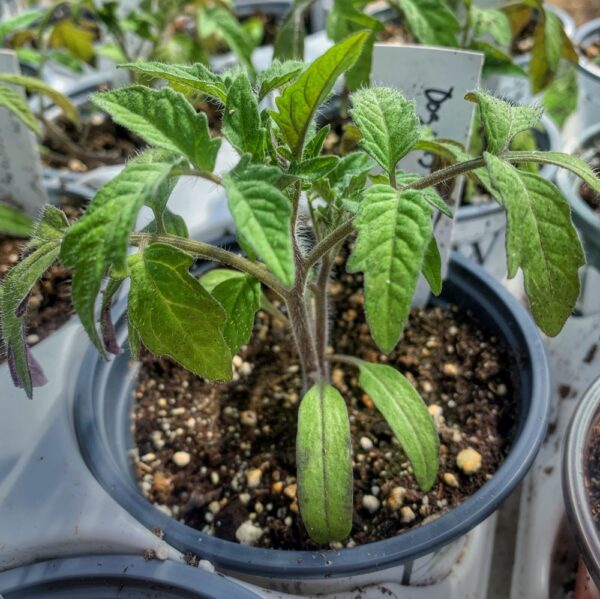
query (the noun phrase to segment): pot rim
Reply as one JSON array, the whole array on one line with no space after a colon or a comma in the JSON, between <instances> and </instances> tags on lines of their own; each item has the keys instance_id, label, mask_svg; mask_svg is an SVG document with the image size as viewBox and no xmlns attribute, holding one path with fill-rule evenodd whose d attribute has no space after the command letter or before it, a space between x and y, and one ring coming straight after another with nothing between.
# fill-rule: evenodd
<instances>
[{"instance_id":1,"label":"pot rim","mask_svg":"<svg viewBox=\"0 0 600 599\"><path fill-rule=\"evenodd\" d=\"M575 30L573 41L580 55L580 59L577 67L579 71L597 80L600 80L600 67L593 68L590 59L584 55L580 47L583 42L590 36L596 33L600 38L600 17L591 20L585 23Z\"/></svg>"},{"instance_id":2,"label":"pot rim","mask_svg":"<svg viewBox=\"0 0 600 599\"><path fill-rule=\"evenodd\" d=\"M562 470L563 477L562 486L567 516L571 525L575 532L577 543L583 555L583 559L596 585L600 587L600 534L591 514L585 480L586 476L586 468L585 459L590 439L591 426L600 419L600 377L588 389L579 402L571 419L564 444Z\"/></svg>"},{"instance_id":3,"label":"pot rim","mask_svg":"<svg viewBox=\"0 0 600 599\"><path fill-rule=\"evenodd\" d=\"M74 421L81 452L92 473L117 502L150 529L160 527L165 533L166 542L183 551L191 551L213 562L226 571L284 579L318 579L349 576L385 569L430 553L465 534L493 513L524 477L533 461L543 440L550 409L550 377L544 346L536 326L520 303L492 276L460 255L453 253L451 269L464 288L468 288L474 302L488 305L490 319L499 324L503 334L512 340L519 369L531 388L531 392L523 407L512 447L492 479L460 505L427 524L390 538L350 549L313 551L289 551L249 547L204 534L161 512L142 496L129 470L126 477L112 452L114 448L105 437L102 419L96 409L94 396L99 394L97 383L110 381L107 364L101 361L93 347L89 349L82 364L75 391ZM119 426L129 427L127 417L119 416ZM118 376L127 374L126 359ZM189 546L193 537L194 547Z\"/></svg>"},{"instance_id":4,"label":"pot rim","mask_svg":"<svg viewBox=\"0 0 600 599\"><path fill-rule=\"evenodd\" d=\"M163 586L163 591L169 592L168 597L173 597L172 592L180 592L182 597L190 597L191 593L199 599L222 599L227 596L242 599L259 599L259 595L235 582L215 573L170 560L160 561L148 561L138 555L101 554L78 557L63 558L44 561L0 572L0 592L8 595L26 593L44 585L76 584L81 582L102 584L108 582L128 581L132 583L138 582L150 585L154 592L160 593L158 597L162 596L161 590L157 585Z\"/></svg>"}]
</instances>

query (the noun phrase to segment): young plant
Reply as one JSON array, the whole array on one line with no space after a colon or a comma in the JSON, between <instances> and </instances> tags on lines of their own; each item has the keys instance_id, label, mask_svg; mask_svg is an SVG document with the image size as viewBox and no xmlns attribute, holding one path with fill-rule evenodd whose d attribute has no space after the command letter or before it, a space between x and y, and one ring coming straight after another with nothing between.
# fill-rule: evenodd
<instances>
[{"instance_id":1,"label":"young plant","mask_svg":"<svg viewBox=\"0 0 600 599\"><path fill-rule=\"evenodd\" d=\"M535 174L515 169L514 163L553 163L572 170L597 190L600 183L586 163L565 154L508 150L512 137L538 123L541 108L511 105L477 90L467 96L480 106L487 144L482 155L469 159L455 142L422 141L414 104L389 88L363 89L353 95L351 114L362 136L361 149L343 158L321 154L327 128L315 129L315 116L339 77L355 65L369 38L369 31L350 35L307 67L279 62L260 75L254 87L245 73L215 75L195 66L143 65L180 90L200 90L223 105L222 135L241 154L237 166L222 176L213 171L222 139L210 136L205 115L197 113L180 91L133 86L93 96L95 103L152 145L98 192L83 216L69 227L61 211L49 206L35 229L25 259L6 275L0 301L2 332L15 385L23 387L29 397L43 378L24 341L24 309L29 289L55 259L74 269L72 288L75 308L89 337L102 355L119 352L110 315L111 299L125 279L131 280L127 306L130 352L136 357L142 345L155 354L168 356L198 376L227 382L232 376L232 356L249 340L264 288L281 300L302 369L304 388L298 415L297 464L300 512L310 536L320 544L347 537L352 526L352 468L350 431L345 401L330 381L330 362L344 363L358 369L361 384L400 441L420 487L426 492L437 481L439 437L427 408L411 383L396 368L326 351L337 340L329 339L328 284L335 258L344 241L357 236L345 269L363 273L366 314L372 336L382 352L391 352L401 337L420 275L424 274L435 294L442 290L440 259L431 221L436 210L450 213L435 186L469 172L478 178L505 208L508 216L507 253L510 277L522 269L533 315L543 332L556 336L569 316L579 294L578 270L585 261L568 205L554 185ZM167 209L169 197L179 176L197 176L224 187L244 255L188 238L184 223ZM452 164L425 177L397 170L398 161L416 148L441 153ZM189 272L195 258L207 259L225 266L198 280ZM132 232L141 206L151 207L156 218L149 231ZM262 99L278 89L274 110L260 109ZM305 229L309 227L316 242L307 248ZM105 280L101 303L96 304Z\"/></svg>"},{"instance_id":2,"label":"young plant","mask_svg":"<svg viewBox=\"0 0 600 599\"><path fill-rule=\"evenodd\" d=\"M7 204L0 202L0 235L7 235L19 238L29 238L34 228L34 221L27 215L21 211Z\"/></svg>"},{"instance_id":3,"label":"young plant","mask_svg":"<svg viewBox=\"0 0 600 599\"><path fill-rule=\"evenodd\" d=\"M565 32L561 20L552 12L545 9L543 0L528 0L506 3L495 8L480 8L471 0L461 0L464 16L462 22L446 0L388 0L389 7L398 14L402 24L417 42L427 45L473 50L484 54L483 75L508 74L529 77L532 92L536 94L547 89L559 75L563 86L554 87L547 105L562 113L557 96L571 105L576 92L573 81L574 71L562 65L562 58L577 65L578 54ZM375 16L368 13L369 2L365 0L334 0L333 8L329 13L327 30L330 38L337 42L357 30L370 29L372 33L362 58L346 76L346 85L351 92L368 82L371 69L371 52L378 33L385 27ZM532 32L533 45L531 51L532 57L526 71L514 62L510 47L531 23L536 23ZM569 84L568 90L561 90L567 80Z\"/></svg>"},{"instance_id":4,"label":"young plant","mask_svg":"<svg viewBox=\"0 0 600 599\"><path fill-rule=\"evenodd\" d=\"M210 57L224 44L236 55L242 65L254 76L254 69L251 59L252 52L263 38L263 28L260 19L251 18L244 25L239 22L229 2L216 0L144 0L123 18L119 14L119 2L112 0L88 0L87 4L107 30L111 40L102 45L99 51L117 62L135 62L143 59L171 63L198 63L209 64Z\"/></svg>"}]
</instances>

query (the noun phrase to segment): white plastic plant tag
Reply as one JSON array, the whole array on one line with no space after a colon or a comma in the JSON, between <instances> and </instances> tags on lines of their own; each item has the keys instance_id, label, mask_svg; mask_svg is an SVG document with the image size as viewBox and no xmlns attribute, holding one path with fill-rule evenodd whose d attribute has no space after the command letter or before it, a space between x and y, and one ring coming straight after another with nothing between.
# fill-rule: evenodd
<instances>
[{"instance_id":1,"label":"white plastic plant tag","mask_svg":"<svg viewBox=\"0 0 600 599\"><path fill-rule=\"evenodd\" d=\"M43 183L40 157L36 149L36 143L35 136L27 127L5 108L0 107L0 200L22 210L32 217L38 216L43 207L47 202L47 196ZM0 50L0 72L20 73L19 63L14 53L9 51ZM18 87L13 88L18 91Z\"/></svg>"},{"instance_id":2,"label":"white plastic plant tag","mask_svg":"<svg viewBox=\"0 0 600 599\"><path fill-rule=\"evenodd\" d=\"M407 98L415 100L417 113L423 125L428 125L437 137L453 139L467 145L469 141L474 105L464 100L465 94L478 88L483 64L483 54L474 52L417 45L375 44L373 54L372 84L395 88ZM451 246L451 239L454 220L439 213L435 218L435 230L442 259L442 273L446 275ZM433 162L433 157L424 153L412 153L400 162L400 167L407 172L429 173ZM422 306L428 299L428 287L422 280L415 296L415 304ZM463 185L459 180L452 195L452 209L455 214L458 208Z\"/></svg>"}]
</instances>

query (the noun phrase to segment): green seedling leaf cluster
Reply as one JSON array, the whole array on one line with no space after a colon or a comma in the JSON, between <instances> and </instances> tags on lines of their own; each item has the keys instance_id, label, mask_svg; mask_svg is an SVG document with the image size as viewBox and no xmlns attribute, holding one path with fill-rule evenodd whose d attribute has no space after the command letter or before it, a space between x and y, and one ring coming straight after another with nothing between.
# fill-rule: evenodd
<instances>
[{"instance_id":1,"label":"green seedling leaf cluster","mask_svg":"<svg viewBox=\"0 0 600 599\"><path fill-rule=\"evenodd\" d=\"M478 90L467 96L479 106L484 134L481 153L471 156L453 140L437 140L421 128L413 105L394 89L364 88L351 97L356 150L342 157L327 155L323 148L329 127L318 129L314 121L338 78L356 67L372 36L368 30L352 33L309 66L296 62L277 62L258 77L240 70L215 75L200 64L171 67L155 61L130 66L138 72L164 80L163 88L136 85L94 96L94 102L151 146L97 192L83 216L70 227L61 211L49 207L35 228L24 259L5 277L0 298L2 333L15 381L30 395L45 380L25 344L25 309L30 289L55 259L73 269L73 304L87 333L102 355L119 352L110 315L111 301L124 282L130 281L127 310L131 355L137 356L141 347L172 359L199 376L223 382L232 379L232 358L252 337L256 312L262 308L289 326L289 343L295 347L304 378L297 433L298 496L302 518L311 538L320 543L343 540L352 527L352 451L345 399L329 378L331 362L357 369L359 381L396 436L424 493L438 481L438 434L425 404L409 380L394 368L327 351L337 341L329 338L328 281L343 244L351 250L345 269L364 273L365 314L372 335L382 352L392 352L402 335L419 276L423 274L436 295L442 290L441 261L432 223L438 210L453 216L436 188L464 174L478 179L508 212L507 258L510 277L522 270L534 319L546 334L557 335L573 308L579 292L579 270L585 258L565 200L551 183L513 165L553 163L572 171L598 191L600 182L587 164L569 155L513 149L515 136L537 125L542 111L537 107L514 106ZM223 188L244 254L190 239L184 221L168 208L173 189L180 176L195 176ZM447 165L425 177L402 171L398 162L410 152L424 150L438 154ZM203 93L223 108L221 138L208 128L206 116L194 110L189 94ZM223 138L239 152L239 162L227 172L215 173L216 157ZM478 28L506 41L506 27L496 13L481 18ZM142 206L150 207L155 219L142 232L134 229ZM416 22L439 2L413 6L401 3ZM195 278L192 267L197 257L220 265Z\"/></svg>"}]
</instances>

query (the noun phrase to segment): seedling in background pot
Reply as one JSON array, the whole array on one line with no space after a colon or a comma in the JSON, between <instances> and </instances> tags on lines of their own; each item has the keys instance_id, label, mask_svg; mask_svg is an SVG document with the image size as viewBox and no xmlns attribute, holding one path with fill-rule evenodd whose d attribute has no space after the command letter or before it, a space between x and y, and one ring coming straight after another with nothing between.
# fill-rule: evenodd
<instances>
[{"instance_id":1,"label":"seedling in background pot","mask_svg":"<svg viewBox=\"0 0 600 599\"><path fill-rule=\"evenodd\" d=\"M510 277L522 270L534 318L546 334L558 334L579 295L578 270L585 261L567 204L553 184L512 165L520 163L554 163L573 171L597 190L600 182L586 164L570 155L508 150L512 137L539 122L541 108L512 105L478 91L467 96L480 106L487 145L482 155L467 159L458 143L420 140L420 127L413 103L387 87L363 89L352 96L352 116L362 136L361 149L342 158L321 154L327 128L316 130L314 118L339 77L355 65L371 33L359 32L342 41L307 67L279 62L260 75L254 87L243 72L214 75L200 69L144 63L137 68L154 72L179 90L200 90L223 105L222 135L241 153L237 166L221 177L213 171L221 139L210 137L205 114L197 114L184 95L168 87L158 90L138 85L96 95L93 102L152 145L99 191L81 219L69 227L58 209L48 206L33 235L24 261L7 274L2 290L1 307L3 337L15 382L30 396L41 375L24 342L24 306L30 288L55 258L73 269L73 301L86 331L101 354L118 351L110 315L111 299L125 279L130 278L128 313L130 350L137 357L141 344L155 354L168 356L199 376L227 382L232 376L231 358L250 337L265 288L281 300L303 374L304 389L298 415L297 449L298 491L301 514L310 536L320 544L346 538L352 525L352 467L349 425L345 401L330 381L330 363L346 363L357 368L362 386L390 425L412 465L415 478L425 492L435 483L438 467L438 437L432 418L412 384L397 369L326 351L337 340L328 338L328 280L339 249L350 238L357 236L346 267L349 272L363 272L366 313L371 334L382 351L390 352L400 339L421 272L437 295L441 289L440 260L431 222L435 210L448 211L435 186L467 173L479 179L508 212L507 252ZM167 209L169 196L179 176L201 177L225 188L244 256L187 237L184 222ZM437 152L453 163L425 177L396 170L398 161L417 148ZM196 257L225 265L197 280L188 272ZM156 218L149 230L132 233L141 206L151 207ZM260 109L260 98L279 89L275 110ZM308 215L303 217L299 202L303 193L308 200ZM106 283L99 311L95 305L105 279ZM307 228L315 241L307 247Z\"/></svg>"}]
</instances>

